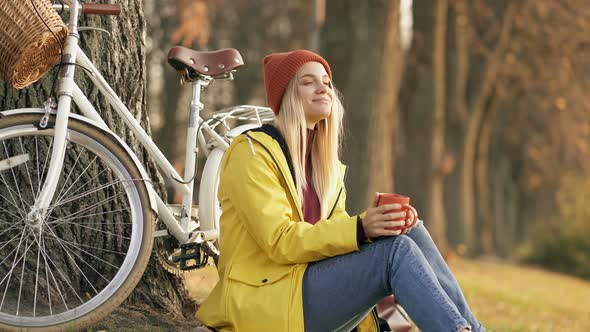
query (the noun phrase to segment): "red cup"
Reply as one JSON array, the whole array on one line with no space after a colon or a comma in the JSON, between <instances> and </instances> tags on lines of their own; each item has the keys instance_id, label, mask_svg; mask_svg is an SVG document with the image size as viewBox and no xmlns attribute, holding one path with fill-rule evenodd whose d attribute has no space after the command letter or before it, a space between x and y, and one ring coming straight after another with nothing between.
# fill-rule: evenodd
<instances>
[{"instance_id":1,"label":"red cup","mask_svg":"<svg viewBox=\"0 0 590 332\"><path fill-rule=\"evenodd\" d=\"M408 212L411 208L409 205L410 201L410 197L404 195L388 193L381 193L376 206L380 206L386 204L397 204L401 205L401 209L394 209L385 211L384 213L402 212L402 211L406 212L406 216L395 219L392 221L405 221L408 216ZM403 226L389 227L385 229L397 231L398 230L402 230L413 225L403 225Z\"/></svg>"}]
</instances>

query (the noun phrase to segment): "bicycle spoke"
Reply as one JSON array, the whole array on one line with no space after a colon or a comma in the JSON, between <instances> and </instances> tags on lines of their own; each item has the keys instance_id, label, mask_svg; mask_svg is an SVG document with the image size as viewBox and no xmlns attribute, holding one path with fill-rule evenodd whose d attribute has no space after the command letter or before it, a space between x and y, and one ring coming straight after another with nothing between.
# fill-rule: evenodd
<instances>
[{"instance_id":1,"label":"bicycle spoke","mask_svg":"<svg viewBox=\"0 0 590 332\"><path fill-rule=\"evenodd\" d=\"M5 219L0 219L0 224L4 224L13 225L17 223L14 222L10 222L3 220ZM9 212L5 210L4 210L5 212ZM2 210L3 209L0 209L1 212Z\"/></svg>"},{"instance_id":2,"label":"bicycle spoke","mask_svg":"<svg viewBox=\"0 0 590 332\"><path fill-rule=\"evenodd\" d=\"M124 252L117 251L104 248L96 247L88 245L78 244L78 246L82 246L81 247L94 249L117 255L124 256L127 254Z\"/></svg>"},{"instance_id":3,"label":"bicycle spoke","mask_svg":"<svg viewBox=\"0 0 590 332\"><path fill-rule=\"evenodd\" d=\"M99 202L91 205L81 210L65 216L66 217L68 217L77 216L83 212L90 210L95 207L99 206L105 203L108 203L126 194L124 193L120 193L115 196L109 198ZM49 217L58 220L63 220L60 218L53 217ZM59 223L56 224L59 225Z\"/></svg>"},{"instance_id":4,"label":"bicycle spoke","mask_svg":"<svg viewBox=\"0 0 590 332\"><path fill-rule=\"evenodd\" d=\"M20 215L22 216L17 216L17 215L9 211L2 208L0 208L0 211L4 212L11 215L16 218L19 219L24 219L24 216ZM0 198L1 197L6 200L4 196L0 194ZM18 209L19 208L15 206L15 208L16 208ZM20 212L20 209L19 210Z\"/></svg>"},{"instance_id":5,"label":"bicycle spoke","mask_svg":"<svg viewBox=\"0 0 590 332\"><path fill-rule=\"evenodd\" d=\"M79 162L81 155L82 157L82 153L78 153L76 156L76 161L75 159L74 164L70 169L70 171L66 177L64 181L63 185L59 191L59 192L56 197L60 197L65 188L68 181L72 175L72 174L76 168L76 165L78 165L78 160ZM95 162L93 161L89 163L88 164L89 167L91 165Z\"/></svg>"},{"instance_id":6,"label":"bicycle spoke","mask_svg":"<svg viewBox=\"0 0 590 332\"><path fill-rule=\"evenodd\" d=\"M37 197L33 188L33 183L29 170L28 165L28 161L24 163L25 167L31 190L31 194L32 194L34 199L38 198ZM19 141L21 149L21 153L24 154L29 154L25 152L22 141L22 137L19 137Z\"/></svg>"},{"instance_id":7,"label":"bicycle spoke","mask_svg":"<svg viewBox=\"0 0 590 332\"><path fill-rule=\"evenodd\" d=\"M43 171L40 176L40 180L41 179L43 179L45 175L45 171L47 170L47 165L49 161L50 155L51 157L51 153L53 146L53 137L52 137L49 143L49 144L45 158L44 164L42 170ZM41 186L41 180L39 182ZM42 187L42 185L40 188L41 191Z\"/></svg>"},{"instance_id":8,"label":"bicycle spoke","mask_svg":"<svg viewBox=\"0 0 590 332\"><path fill-rule=\"evenodd\" d=\"M58 198L56 199L56 203L64 199L69 192L83 175L84 175L90 166L93 165L97 158L97 156L94 157L94 158L78 176L63 194L58 195ZM82 185L76 187L78 188L71 193L74 194L86 186L90 182L95 180L98 176L103 175L101 174L108 170L106 168L101 171L95 175L89 180Z\"/></svg>"},{"instance_id":9,"label":"bicycle spoke","mask_svg":"<svg viewBox=\"0 0 590 332\"><path fill-rule=\"evenodd\" d=\"M35 161L37 172L37 180L38 178L37 186L37 190L35 196L36 197L38 197L40 192L41 186L41 182L42 180L40 176L39 161L39 157L38 140L38 136L34 136L35 144Z\"/></svg>"},{"instance_id":10,"label":"bicycle spoke","mask_svg":"<svg viewBox=\"0 0 590 332\"><path fill-rule=\"evenodd\" d=\"M4 195L0 194L0 198L1 196L3 200L11 205L20 213L22 213L21 209L14 200L13 198L11 203ZM11 198L14 191L9 188L11 187L6 187L7 190L8 188L8 193L10 194ZM23 216L18 217L17 215L18 218L22 218ZM14 213L11 215L16 216ZM5 211L9 212L6 210L5 210Z\"/></svg>"},{"instance_id":11,"label":"bicycle spoke","mask_svg":"<svg viewBox=\"0 0 590 332\"><path fill-rule=\"evenodd\" d=\"M57 264L55 264L45 249L45 240L44 242L45 237L42 237L43 245L44 250L43 248L42 254L46 260L48 259L50 263L54 265L56 267L56 271L61 277L69 287L77 298L79 299L80 303L85 303L68 280L62 273ZM69 310L60 288L50 267L48 268L50 273L62 300L67 311L68 310Z\"/></svg>"},{"instance_id":12,"label":"bicycle spoke","mask_svg":"<svg viewBox=\"0 0 590 332\"><path fill-rule=\"evenodd\" d=\"M15 241L16 241L16 239L19 235L20 234L16 234L14 237L9 240L1 242L0 243L0 244L4 244L0 247L0 250L7 246L9 244ZM1 263L0 261L0 265L4 262L2 261ZM14 252L14 249L13 250Z\"/></svg>"},{"instance_id":13,"label":"bicycle spoke","mask_svg":"<svg viewBox=\"0 0 590 332\"><path fill-rule=\"evenodd\" d=\"M70 253L66 247L63 244L62 240L57 237L57 236L49 226L48 229L53 234L54 237L58 242L66 254L70 258L71 262L78 270L97 295L99 293L98 292L94 287L93 283L88 279L86 275L76 262L74 258L70 255Z\"/></svg>"},{"instance_id":14,"label":"bicycle spoke","mask_svg":"<svg viewBox=\"0 0 590 332\"><path fill-rule=\"evenodd\" d=\"M5 258L1 261L0 260L0 265L3 265L6 260L9 259L13 252L14 252L19 248L18 246L14 248L11 252L7 254ZM18 237L20 235L18 234L14 237ZM0 286L2 283L4 282L0 282ZM1 279L4 280L4 279L5 278Z\"/></svg>"},{"instance_id":15,"label":"bicycle spoke","mask_svg":"<svg viewBox=\"0 0 590 332\"><path fill-rule=\"evenodd\" d=\"M39 272L40 263L41 249L41 245L38 241L37 243L37 247L38 245L37 252L38 252L37 256L37 260L35 278L35 285L33 303L33 317L36 317L36 313L37 297L38 292ZM40 227L39 232L39 238L41 238L41 234L42 230ZM50 290L48 287L48 292L49 294Z\"/></svg>"},{"instance_id":16,"label":"bicycle spoke","mask_svg":"<svg viewBox=\"0 0 590 332\"><path fill-rule=\"evenodd\" d=\"M0 285L1 285L5 282L4 281L8 279L7 286L8 286L10 279L12 273L16 267L20 262L23 258L23 254L24 256L28 250L33 244L32 242L28 247L25 243L25 250L22 255L18 259L18 251L20 251L21 250L17 250L17 252L15 255L15 260L10 268L7 275L0 281ZM0 264L3 264L5 260L3 260ZM26 243L28 243L28 239L26 239ZM20 249L20 246L16 248L16 249ZM13 249L10 254L15 251ZM0 305L0 311L1 309L1 303Z\"/></svg>"},{"instance_id":17,"label":"bicycle spoke","mask_svg":"<svg viewBox=\"0 0 590 332\"><path fill-rule=\"evenodd\" d=\"M53 227L57 227L65 224L78 226L77 225L128 225L132 225L132 223L130 222L94 222L90 223L86 222L76 222L64 221L60 221L60 222L53 225ZM61 219L53 218L52 216L52 219L59 220Z\"/></svg>"},{"instance_id":18,"label":"bicycle spoke","mask_svg":"<svg viewBox=\"0 0 590 332\"><path fill-rule=\"evenodd\" d=\"M94 190L83 194L71 197L69 199L61 201L49 206L50 209L54 209L54 208L62 205L68 203L70 203L79 199L87 196L104 189L114 185L123 182L119 180L118 180L108 184L102 185L98 187Z\"/></svg>"},{"instance_id":19,"label":"bicycle spoke","mask_svg":"<svg viewBox=\"0 0 590 332\"><path fill-rule=\"evenodd\" d=\"M24 202L19 185L14 172L14 168L10 168L11 173L17 190L18 191L18 195L17 195L21 203L23 210L24 211L28 210L27 209ZM3 141L4 148L7 155L8 155L7 147L6 146L5 141Z\"/></svg>"},{"instance_id":20,"label":"bicycle spoke","mask_svg":"<svg viewBox=\"0 0 590 332\"><path fill-rule=\"evenodd\" d=\"M114 265L83 249L77 246L72 243L62 240L56 238L57 241L63 244L71 246L74 248L79 250L98 260L103 262L108 265L109 265L114 268L118 271L119 267ZM79 258L95 272L102 277L105 281L110 282L110 280L109 280L105 277L90 264L82 257L77 253L73 251L71 252L76 255Z\"/></svg>"},{"instance_id":21,"label":"bicycle spoke","mask_svg":"<svg viewBox=\"0 0 590 332\"><path fill-rule=\"evenodd\" d=\"M2 172L0 172L0 177L2 180L2 182L6 187L10 196L12 201L9 201L4 195L0 194L0 197L2 197L3 201L10 203L17 211L21 216L17 218L24 218L24 216L20 208L16 202L13 195L13 191L10 187L6 182Z\"/></svg>"},{"instance_id":22,"label":"bicycle spoke","mask_svg":"<svg viewBox=\"0 0 590 332\"><path fill-rule=\"evenodd\" d=\"M89 252L74 244L68 241L63 240L58 238L54 236L55 240L63 244L71 246L76 249L77 249L86 253L90 256L105 263L106 264L118 270L120 268L119 267L112 264ZM80 258L87 264L84 259L81 256Z\"/></svg>"},{"instance_id":23,"label":"bicycle spoke","mask_svg":"<svg viewBox=\"0 0 590 332\"><path fill-rule=\"evenodd\" d=\"M82 154L80 153L79 152L73 166L71 168L69 173L65 179L62 187L59 192L56 196L58 197L57 201L59 201L62 197L63 199L62 192L64 196L65 196L72 186L74 186L77 181L86 171L91 165L93 165L97 157L95 155L95 158L90 162L88 164L78 177L68 188L64 194L64 190L67 184L67 182L70 178Z\"/></svg>"},{"instance_id":24,"label":"bicycle spoke","mask_svg":"<svg viewBox=\"0 0 590 332\"><path fill-rule=\"evenodd\" d=\"M128 240L129 240L132 238L121 235L116 234L106 231L100 229L94 228L79 224L80 227L103 233L106 234L121 238Z\"/></svg>"},{"instance_id":25,"label":"bicycle spoke","mask_svg":"<svg viewBox=\"0 0 590 332\"><path fill-rule=\"evenodd\" d=\"M10 281L14 267L21 261L18 258L21 244L25 234L25 229L21 234L21 238L20 238L18 246L17 245L15 256L13 261L12 266L4 278L0 281L0 285L2 285L7 278L7 280L6 285L2 299L0 303L0 312L2 311L2 307L4 303ZM3 260L2 264L5 261Z\"/></svg>"},{"instance_id":26,"label":"bicycle spoke","mask_svg":"<svg viewBox=\"0 0 590 332\"><path fill-rule=\"evenodd\" d=\"M0 237L2 235L13 228L17 227L19 225L15 224L14 225L9 227L0 233ZM8 243L12 241L12 239L7 242ZM4 247L3 245L1 248L0 246L0 250ZM4 243L5 242L0 242L0 243ZM18 237L18 234L17 235Z\"/></svg>"},{"instance_id":27,"label":"bicycle spoke","mask_svg":"<svg viewBox=\"0 0 590 332\"><path fill-rule=\"evenodd\" d=\"M121 209L117 210L109 211L105 212L97 213L81 216L77 216L81 211L80 211L66 216L74 216L75 214L75 217L66 218L64 219L63 217L57 218L58 217L49 216L49 219L52 219L56 221L56 226L60 225L64 223L74 224L78 224L76 223L72 223L71 220L81 219L86 218L104 215L117 212L126 212L129 210L125 209ZM98 223L84 223L88 225L91 224L130 224L132 223L126 222L119 222L113 223L105 222L102 222ZM84 210L88 210L91 208L87 208ZM47 223L51 223L53 222L49 222Z\"/></svg>"},{"instance_id":28,"label":"bicycle spoke","mask_svg":"<svg viewBox=\"0 0 590 332\"><path fill-rule=\"evenodd\" d=\"M1 261L0 260L0 265L3 265L5 261L11 257L12 253L16 251L15 256L13 263L13 266L18 256L18 251L20 250L20 246L22 243L23 238L24 238L25 231L23 228L23 230L20 234L19 242L17 246ZM8 272L0 282L0 285L2 285L4 280L5 280L8 275ZM1 309L1 304L0 307Z\"/></svg>"},{"instance_id":29,"label":"bicycle spoke","mask_svg":"<svg viewBox=\"0 0 590 332\"><path fill-rule=\"evenodd\" d=\"M74 225L78 225L82 224L87 225L132 225L132 223L130 222L77 222L65 221L58 218L52 217L51 218L53 219L60 222L53 225L55 227L60 226L64 224ZM112 212L106 212L104 213L92 215L95 216L110 213ZM83 217L73 218L74 219L79 219L84 218L87 216Z\"/></svg>"},{"instance_id":30,"label":"bicycle spoke","mask_svg":"<svg viewBox=\"0 0 590 332\"><path fill-rule=\"evenodd\" d=\"M67 303L60 288L54 275L51 269L47 263L48 258L50 262L55 265L44 249L42 252L42 256L44 257L46 270L46 276L48 271L55 285L55 288L58 292L66 310L66 311L69 310ZM51 298L50 291L51 287L49 283L49 279L47 279L48 289L48 294L50 310L50 314L53 315L52 309L51 306ZM65 279L62 274L62 278L73 290L73 288L66 279ZM74 290L74 294L81 300L82 304L83 302L76 292ZM58 268L57 270L60 274L61 276L61 273Z\"/></svg>"},{"instance_id":31,"label":"bicycle spoke","mask_svg":"<svg viewBox=\"0 0 590 332\"><path fill-rule=\"evenodd\" d=\"M53 315L52 305L51 298L51 288L49 276L49 270L47 262L47 259L45 255L45 243L44 238L40 238L39 240L40 244L39 247L41 250L42 256L44 261L45 273L46 278L45 278L47 286L48 303L50 315ZM58 287L58 291L59 291L61 297L61 293ZM66 311L67 309L67 304L66 306ZM53 276L52 277L54 280ZM62 298L63 300L63 295ZM65 305L65 300L64 303Z\"/></svg>"},{"instance_id":32,"label":"bicycle spoke","mask_svg":"<svg viewBox=\"0 0 590 332\"><path fill-rule=\"evenodd\" d=\"M21 274L19 289L18 297L17 302L16 315L18 316L19 314L20 304L22 292L22 288L24 275L26 263L26 256L28 251L28 247L26 251L24 252L22 261L23 261L22 267ZM28 243L28 238L26 242L27 243ZM31 243L31 247L32 245L34 243ZM25 248L27 245L27 244L25 244Z\"/></svg>"},{"instance_id":33,"label":"bicycle spoke","mask_svg":"<svg viewBox=\"0 0 590 332\"><path fill-rule=\"evenodd\" d=\"M39 195L42 189L43 177L44 179L46 168L47 170L47 165L51 154L50 151L52 151L53 139L54 138L51 138L47 151L43 165L42 171L43 172L39 174L39 167L38 170L38 174L39 180L38 187L37 196ZM37 149L37 156L36 160L39 161L39 157L38 159L39 153ZM37 163L39 166L38 162Z\"/></svg>"}]
</instances>

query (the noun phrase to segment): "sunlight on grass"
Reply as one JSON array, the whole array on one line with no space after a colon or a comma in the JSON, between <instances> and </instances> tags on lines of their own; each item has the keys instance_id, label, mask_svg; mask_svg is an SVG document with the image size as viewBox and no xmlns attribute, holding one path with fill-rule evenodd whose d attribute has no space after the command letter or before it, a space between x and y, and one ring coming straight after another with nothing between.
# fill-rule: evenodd
<instances>
[{"instance_id":1,"label":"sunlight on grass","mask_svg":"<svg viewBox=\"0 0 590 332\"><path fill-rule=\"evenodd\" d=\"M185 285L188 291L190 296L198 303L202 303L206 298L212 290L215 285L219 280L218 276L217 271L214 265L208 265L201 269L196 270L184 273Z\"/></svg>"},{"instance_id":2,"label":"sunlight on grass","mask_svg":"<svg viewBox=\"0 0 590 332\"><path fill-rule=\"evenodd\" d=\"M562 275L533 268L521 267L502 263L483 261L475 261L458 259L451 262L451 267L463 289L469 303L476 315L484 324L489 331L590 331L590 282Z\"/></svg>"},{"instance_id":3,"label":"sunlight on grass","mask_svg":"<svg viewBox=\"0 0 590 332\"><path fill-rule=\"evenodd\" d=\"M458 280L475 314L483 323L489 332L534 332L557 331L590 331L590 282L585 281L564 275L533 268L512 265L498 262L457 259L453 259L450 265ZM219 279L213 265L205 268L185 274L186 285L191 296L199 302L204 300Z\"/></svg>"}]
</instances>

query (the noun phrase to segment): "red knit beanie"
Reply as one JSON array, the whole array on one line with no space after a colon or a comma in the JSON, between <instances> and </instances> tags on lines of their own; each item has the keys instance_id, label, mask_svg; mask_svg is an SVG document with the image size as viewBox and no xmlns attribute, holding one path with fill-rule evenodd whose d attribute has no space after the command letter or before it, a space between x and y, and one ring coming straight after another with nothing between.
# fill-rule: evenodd
<instances>
[{"instance_id":1,"label":"red knit beanie","mask_svg":"<svg viewBox=\"0 0 590 332\"><path fill-rule=\"evenodd\" d=\"M284 93L290 80L301 66L308 62L314 61L321 63L324 67L331 80L332 76L330 67L326 60L319 55L308 50L296 50L291 52L279 53L274 53L266 56L263 61L265 86L268 103L275 114L278 114Z\"/></svg>"}]
</instances>

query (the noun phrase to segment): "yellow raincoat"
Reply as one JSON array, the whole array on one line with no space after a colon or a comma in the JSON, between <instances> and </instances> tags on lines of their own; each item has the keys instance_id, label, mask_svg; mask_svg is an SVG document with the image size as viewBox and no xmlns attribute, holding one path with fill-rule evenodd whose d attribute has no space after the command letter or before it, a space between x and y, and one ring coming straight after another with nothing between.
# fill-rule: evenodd
<instances>
[{"instance_id":1,"label":"yellow raincoat","mask_svg":"<svg viewBox=\"0 0 590 332\"><path fill-rule=\"evenodd\" d=\"M235 138L222 160L218 197L223 211L221 216L220 259L218 268L220 280L210 295L196 313L196 318L208 326L220 331L261 332L304 331L302 292L302 279L308 263L359 250L356 237L357 216L349 216L345 210L345 194L343 179L346 167L340 166L341 180L332 200L329 219L321 220L314 225L303 221L303 214L286 158L278 142L264 132L250 132ZM373 315L368 315L358 329L364 331L378 331Z\"/></svg>"}]
</instances>

